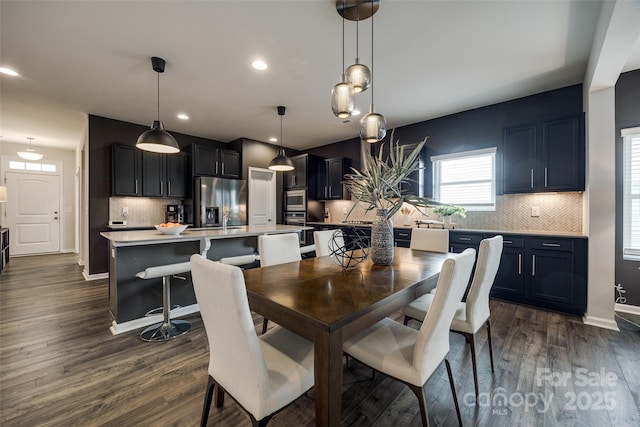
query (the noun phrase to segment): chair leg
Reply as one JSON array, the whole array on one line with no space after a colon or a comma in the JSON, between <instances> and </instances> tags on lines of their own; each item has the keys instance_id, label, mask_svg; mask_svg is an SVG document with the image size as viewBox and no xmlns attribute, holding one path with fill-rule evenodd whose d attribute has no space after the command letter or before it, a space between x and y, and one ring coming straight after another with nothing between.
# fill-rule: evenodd
<instances>
[{"instance_id":1,"label":"chair leg","mask_svg":"<svg viewBox=\"0 0 640 427\"><path fill-rule=\"evenodd\" d=\"M252 416L250 416L252 424L252 427L265 427L273 416L269 415L258 421Z\"/></svg>"},{"instance_id":2,"label":"chair leg","mask_svg":"<svg viewBox=\"0 0 640 427\"><path fill-rule=\"evenodd\" d=\"M462 427L462 421L460 409L457 397L457 393L456 393L454 380L452 374L451 367L449 361L445 357L445 363L453 396L456 412L459 424Z\"/></svg>"},{"instance_id":3,"label":"chair leg","mask_svg":"<svg viewBox=\"0 0 640 427\"><path fill-rule=\"evenodd\" d=\"M464 335L467 342L470 346L471 355L472 361L472 366L474 379L475 393L477 399L479 392L478 378L477 369L476 353L475 344L475 335L466 333Z\"/></svg>"},{"instance_id":4,"label":"chair leg","mask_svg":"<svg viewBox=\"0 0 640 427\"><path fill-rule=\"evenodd\" d=\"M214 390L214 396L215 406L216 408L220 408L224 405L224 400L225 392L219 384L217 384Z\"/></svg>"},{"instance_id":5,"label":"chair leg","mask_svg":"<svg viewBox=\"0 0 640 427\"><path fill-rule=\"evenodd\" d=\"M263 319L262 334L265 334L267 330L268 324L268 319L266 318Z\"/></svg>"},{"instance_id":6,"label":"chair leg","mask_svg":"<svg viewBox=\"0 0 640 427\"><path fill-rule=\"evenodd\" d=\"M493 374L494 371L494 365L493 356L492 343L491 332L490 319L487 319L486 326L487 324L487 333L488 341L490 356L491 370Z\"/></svg>"},{"instance_id":7,"label":"chair leg","mask_svg":"<svg viewBox=\"0 0 640 427\"><path fill-rule=\"evenodd\" d=\"M214 388L215 388L215 382L211 376L208 377L208 382L206 387L205 396L200 426L202 427L206 427L210 408L212 400Z\"/></svg>"},{"instance_id":8,"label":"chair leg","mask_svg":"<svg viewBox=\"0 0 640 427\"><path fill-rule=\"evenodd\" d=\"M426 404L426 395L424 390L425 384L421 387L406 383L409 387L414 393L418 399L420 408L421 416L422 423L423 427L429 427L428 414Z\"/></svg>"}]
</instances>

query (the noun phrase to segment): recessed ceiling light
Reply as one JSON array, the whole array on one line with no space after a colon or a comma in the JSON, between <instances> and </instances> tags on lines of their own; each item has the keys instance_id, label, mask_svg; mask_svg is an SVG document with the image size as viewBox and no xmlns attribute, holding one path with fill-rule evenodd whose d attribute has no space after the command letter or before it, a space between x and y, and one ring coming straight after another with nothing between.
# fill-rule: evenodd
<instances>
[{"instance_id":1,"label":"recessed ceiling light","mask_svg":"<svg viewBox=\"0 0 640 427\"><path fill-rule=\"evenodd\" d=\"M279 140L275 137L270 137L269 140L271 142L276 142Z\"/></svg>"},{"instance_id":2,"label":"recessed ceiling light","mask_svg":"<svg viewBox=\"0 0 640 427\"><path fill-rule=\"evenodd\" d=\"M190 117L186 114L182 113L178 114L177 113L177 118L181 119L182 120L188 120L189 118Z\"/></svg>"},{"instance_id":3,"label":"recessed ceiling light","mask_svg":"<svg viewBox=\"0 0 640 427\"><path fill-rule=\"evenodd\" d=\"M361 114L361 111L357 109L354 109L352 113L351 114L352 116L356 116Z\"/></svg>"},{"instance_id":4,"label":"recessed ceiling light","mask_svg":"<svg viewBox=\"0 0 640 427\"><path fill-rule=\"evenodd\" d=\"M256 60L252 62L252 67L257 70L262 70L260 71L267 69L268 66L267 65L263 60Z\"/></svg>"},{"instance_id":5,"label":"recessed ceiling light","mask_svg":"<svg viewBox=\"0 0 640 427\"><path fill-rule=\"evenodd\" d=\"M5 74L11 76L18 76L19 74L15 71L11 69L2 67L1 69L0 67L0 73Z\"/></svg>"}]
</instances>

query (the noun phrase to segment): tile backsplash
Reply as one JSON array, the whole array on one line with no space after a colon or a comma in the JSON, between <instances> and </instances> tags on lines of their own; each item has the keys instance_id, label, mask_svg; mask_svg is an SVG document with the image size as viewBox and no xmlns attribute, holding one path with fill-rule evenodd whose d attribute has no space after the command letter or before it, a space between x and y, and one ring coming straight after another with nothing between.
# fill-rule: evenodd
<instances>
[{"instance_id":1,"label":"tile backsplash","mask_svg":"<svg viewBox=\"0 0 640 427\"><path fill-rule=\"evenodd\" d=\"M583 193L577 192L567 192L565 193L543 193L504 195L496 197L496 210L488 212L467 212L466 218L454 217L456 228L473 229L528 231L553 231L582 232L583 216L582 206L583 200ZM353 204L352 200L325 202L325 208L328 208L333 222L342 222ZM358 206L349 216L349 220L372 220L374 212L366 212ZM426 219L441 220L441 218L427 210L428 216L424 216L416 211L414 207L408 206L412 212L408 219L412 223L418 219ZM400 214L396 214L393 219L394 225L399 226L404 225L406 218ZM539 207L539 217L531 217L531 207Z\"/></svg>"},{"instance_id":2,"label":"tile backsplash","mask_svg":"<svg viewBox=\"0 0 640 427\"><path fill-rule=\"evenodd\" d=\"M166 206L170 204L181 204L181 199L165 199L141 197L109 197L109 220L125 220L128 226L148 226L163 223L165 219ZM129 211L128 217L125 218L122 214L122 207L128 207Z\"/></svg>"}]
</instances>

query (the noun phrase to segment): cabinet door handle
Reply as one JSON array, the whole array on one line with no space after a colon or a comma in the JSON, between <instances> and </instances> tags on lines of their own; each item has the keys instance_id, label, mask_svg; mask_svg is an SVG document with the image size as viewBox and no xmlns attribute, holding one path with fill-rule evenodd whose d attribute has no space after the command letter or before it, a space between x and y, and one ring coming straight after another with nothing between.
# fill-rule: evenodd
<instances>
[{"instance_id":1,"label":"cabinet door handle","mask_svg":"<svg viewBox=\"0 0 640 427\"><path fill-rule=\"evenodd\" d=\"M521 275L522 273L522 254L518 254L518 274Z\"/></svg>"},{"instance_id":2,"label":"cabinet door handle","mask_svg":"<svg viewBox=\"0 0 640 427\"><path fill-rule=\"evenodd\" d=\"M135 194L138 194L138 181L139 180L135 179Z\"/></svg>"},{"instance_id":3,"label":"cabinet door handle","mask_svg":"<svg viewBox=\"0 0 640 427\"><path fill-rule=\"evenodd\" d=\"M544 185L546 189L547 186L547 167L545 167L544 170Z\"/></svg>"},{"instance_id":4,"label":"cabinet door handle","mask_svg":"<svg viewBox=\"0 0 640 427\"><path fill-rule=\"evenodd\" d=\"M216 160L215 165L215 174L218 175L218 163Z\"/></svg>"},{"instance_id":5,"label":"cabinet door handle","mask_svg":"<svg viewBox=\"0 0 640 427\"><path fill-rule=\"evenodd\" d=\"M332 196L332 187L330 186L328 187L329 191L329 198L333 197Z\"/></svg>"},{"instance_id":6,"label":"cabinet door handle","mask_svg":"<svg viewBox=\"0 0 640 427\"><path fill-rule=\"evenodd\" d=\"M533 167L530 171L530 188L534 189L534 170Z\"/></svg>"},{"instance_id":7,"label":"cabinet door handle","mask_svg":"<svg viewBox=\"0 0 640 427\"><path fill-rule=\"evenodd\" d=\"M326 199L328 196L328 192L327 188L329 187L325 186L324 189L324 195Z\"/></svg>"},{"instance_id":8,"label":"cabinet door handle","mask_svg":"<svg viewBox=\"0 0 640 427\"><path fill-rule=\"evenodd\" d=\"M168 188L167 195L171 195L171 182L169 179L168 184Z\"/></svg>"},{"instance_id":9,"label":"cabinet door handle","mask_svg":"<svg viewBox=\"0 0 640 427\"><path fill-rule=\"evenodd\" d=\"M471 241L471 238L463 237L459 237L459 240L462 241Z\"/></svg>"},{"instance_id":10,"label":"cabinet door handle","mask_svg":"<svg viewBox=\"0 0 640 427\"><path fill-rule=\"evenodd\" d=\"M297 184L297 176L295 175L293 175L293 186L296 186Z\"/></svg>"},{"instance_id":11,"label":"cabinet door handle","mask_svg":"<svg viewBox=\"0 0 640 427\"><path fill-rule=\"evenodd\" d=\"M535 262L536 260L535 255L532 255L532 277L535 276Z\"/></svg>"},{"instance_id":12,"label":"cabinet door handle","mask_svg":"<svg viewBox=\"0 0 640 427\"><path fill-rule=\"evenodd\" d=\"M510 240L503 240L503 244L511 244L514 243Z\"/></svg>"},{"instance_id":13,"label":"cabinet door handle","mask_svg":"<svg viewBox=\"0 0 640 427\"><path fill-rule=\"evenodd\" d=\"M225 175L225 163L221 163L221 171L222 175Z\"/></svg>"},{"instance_id":14,"label":"cabinet door handle","mask_svg":"<svg viewBox=\"0 0 640 427\"><path fill-rule=\"evenodd\" d=\"M562 245L555 243L543 243L542 246L551 247L559 247Z\"/></svg>"},{"instance_id":15,"label":"cabinet door handle","mask_svg":"<svg viewBox=\"0 0 640 427\"><path fill-rule=\"evenodd\" d=\"M160 193L162 196L163 192L163 183L164 182L160 181Z\"/></svg>"}]
</instances>

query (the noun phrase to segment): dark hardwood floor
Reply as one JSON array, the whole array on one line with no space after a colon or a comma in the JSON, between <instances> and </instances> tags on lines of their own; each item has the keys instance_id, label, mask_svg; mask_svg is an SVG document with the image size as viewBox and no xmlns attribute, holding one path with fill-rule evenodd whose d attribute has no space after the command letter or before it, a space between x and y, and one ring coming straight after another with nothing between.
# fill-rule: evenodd
<instances>
[{"instance_id":1,"label":"dark hardwood floor","mask_svg":"<svg viewBox=\"0 0 640 427\"><path fill-rule=\"evenodd\" d=\"M197 426L199 422L207 376L208 345L199 315L191 316L192 330L184 336L162 344L141 342L137 332L114 336L109 333L108 294L107 280L85 282L73 254L13 258L0 277L0 426ZM492 324L496 370L491 374L485 332L480 333L478 339L478 360L481 395L478 406L474 401L470 355L462 336L451 333L451 360L465 426L640 426L640 328L619 319L620 333L583 325L578 318L492 300ZM351 369L345 368L343 388L343 426L420 426L420 415L416 399L407 387L378 374L371 380L370 370L354 362ZM428 383L428 410L432 425L452 426L457 424L445 368L441 365ZM314 426L313 390L273 418L270 426ZM209 420L211 426L250 426L249 418L230 398L221 411L212 409ZM262 319L256 315L255 320L258 330Z\"/></svg>"}]
</instances>

